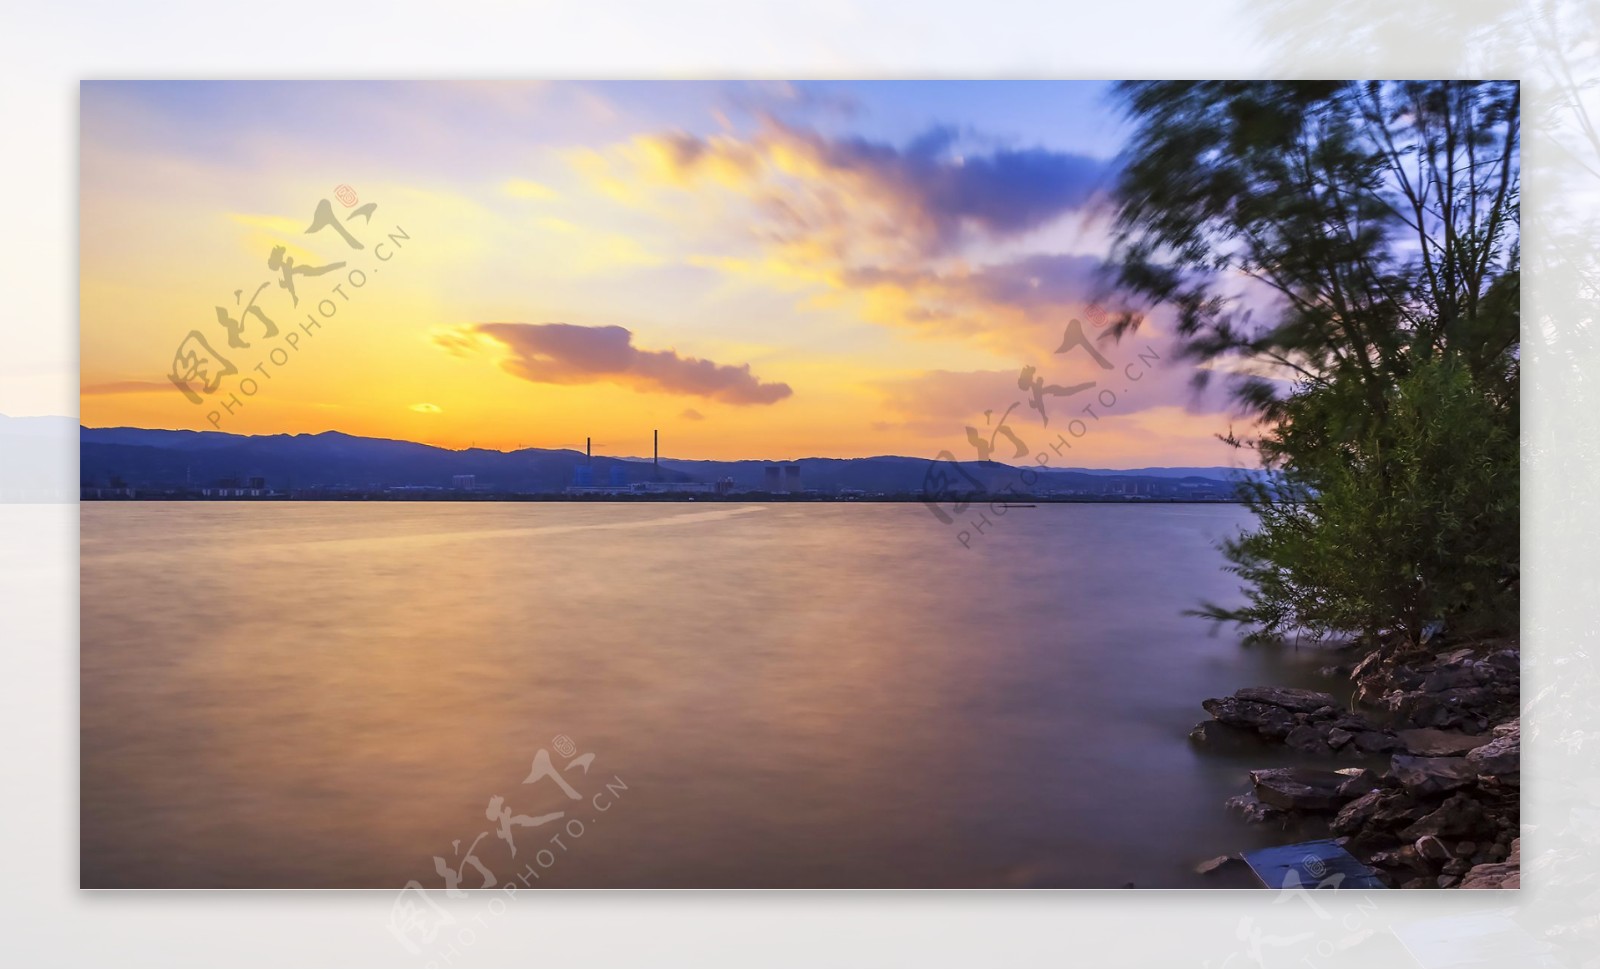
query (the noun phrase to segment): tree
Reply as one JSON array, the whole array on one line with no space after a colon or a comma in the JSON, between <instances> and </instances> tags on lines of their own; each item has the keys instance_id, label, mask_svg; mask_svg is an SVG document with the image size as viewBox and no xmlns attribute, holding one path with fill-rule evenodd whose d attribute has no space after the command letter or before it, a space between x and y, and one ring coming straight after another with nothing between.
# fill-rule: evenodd
<instances>
[{"instance_id":1,"label":"tree","mask_svg":"<svg viewBox=\"0 0 1600 970\"><path fill-rule=\"evenodd\" d=\"M1514 627L1516 611L1519 104L1515 82L1147 82L1120 87L1136 128L1119 179L1115 261L1121 286L1149 302L1174 308L1181 355L1200 363L1197 380L1233 371L1240 402L1257 424L1258 436L1224 439L1255 452L1276 480L1247 484L1258 525L1223 548L1248 587L1248 606L1202 612L1249 626L1259 635L1399 632L1415 643L1428 621L1445 620L1465 631ZM1131 315L1116 324L1118 336L1138 325Z\"/></svg>"}]
</instances>

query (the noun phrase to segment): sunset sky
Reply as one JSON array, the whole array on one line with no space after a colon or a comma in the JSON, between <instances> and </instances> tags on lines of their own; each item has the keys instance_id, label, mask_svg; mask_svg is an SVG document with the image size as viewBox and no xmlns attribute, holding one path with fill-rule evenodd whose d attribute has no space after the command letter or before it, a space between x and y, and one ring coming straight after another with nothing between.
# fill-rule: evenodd
<instances>
[{"instance_id":1,"label":"sunset sky","mask_svg":"<svg viewBox=\"0 0 1600 970\"><path fill-rule=\"evenodd\" d=\"M599 454L648 455L651 429L661 428L664 455L695 459L974 455L965 428L989 435L1002 414L1033 451L1085 420L1066 466L1232 464L1238 455L1212 438L1229 427L1225 400L1190 391L1191 365L1174 363L1160 311L1133 341L1097 344L1111 371L1081 352L1055 353L1073 317L1099 338L1089 303L1116 304L1097 272L1107 249L1107 197L1123 132L1108 84L1071 82L635 83L103 83L82 86L81 243L82 423L249 433L341 431L456 447L578 447L591 435ZM189 376L195 404L168 378L190 332L200 333L209 372ZM1047 385L1096 387L1046 399L1048 428L1018 383L1025 366ZM312 231L321 201L335 221ZM299 303L281 285L286 263ZM1147 345L1163 363L1137 363ZM1015 460L1003 440L994 458Z\"/></svg>"}]
</instances>

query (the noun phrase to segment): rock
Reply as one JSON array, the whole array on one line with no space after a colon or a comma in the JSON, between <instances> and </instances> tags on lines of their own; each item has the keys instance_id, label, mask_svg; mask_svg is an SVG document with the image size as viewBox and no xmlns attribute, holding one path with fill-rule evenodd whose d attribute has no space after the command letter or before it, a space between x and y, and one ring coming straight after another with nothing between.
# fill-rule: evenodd
<instances>
[{"instance_id":1,"label":"rock","mask_svg":"<svg viewBox=\"0 0 1600 970\"><path fill-rule=\"evenodd\" d=\"M1462 857L1473 857L1477 852L1479 847L1476 842L1468 841L1462 841L1457 844L1455 848L1455 855Z\"/></svg>"},{"instance_id":2,"label":"rock","mask_svg":"<svg viewBox=\"0 0 1600 970\"><path fill-rule=\"evenodd\" d=\"M1460 889L1520 889L1520 866L1507 863L1486 863L1471 868L1461 880Z\"/></svg>"},{"instance_id":3,"label":"rock","mask_svg":"<svg viewBox=\"0 0 1600 970\"><path fill-rule=\"evenodd\" d=\"M1406 845L1392 849L1375 853L1370 858L1370 864L1388 869L1408 869L1416 871L1420 871L1426 868L1426 864L1414 846Z\"/></svg>"},{"instance_id":4,"label":"rock","mask_svg":"<svg viewBox=\"0 0 1600 970\"><path fill-rule=\"evenodd\" d=\"M1449 861L1453 858L1448 848L1436 837L1426 834L1415 841L1414 846L1419 856L1425 860L1437 863L1444 863Z\"/></svg>"},{"instance_id":5,"label":"rock","mask_svg":"<svg viewBox=\"0 0 1600 970\"><path fill-rule=\"evenodd\" d=\"M1499 735L1486 744L1468 753L1465 760L1477 774L1489 776L1504 784L1518 785L1520 781L1520 731Z\"/></svg>"},{"instance_id":6,"label":"rock","mask_svg":"<svg viewBox=\"0 0 1600 970\"><path fill-rule=\"evenodd\" d=\"M1284 813L1274 807L1264 804L1253 794L1244 794L1231 797L1224 803L1227 808L1238 813L1248 822L1258 823L1281 817Z\"/></svg>"},{"instance_id":7,"label":"rock","mask_svg":"<svg viewBox=\"0 0 1600 970\"><path fill-rule=\"evenodd\" d=\"M1419 689L1429 693L1438 693L1458 688L1476 687L1481 681L1475 667L1469 664L1453 665L1442 665L1424 678Z\"/></svg>"},{"instance_id":8,"label":"rock","mask_svg":"<svg viewBox=\"0 0 1600 970\"><path fill-rule=\"evenodd\" d=\"M1427 813L1427 807L1403 791L1385 793L1386 797L1372 817L1369 824L1378 829L1391 829L1406 826Z\"/></svg>"},{"instance_id":9,"label":"rock","mask_svg":"<svg viewBox=\"0 0 1600 970\"><path fill-rule=\"evenodd\" d=\"M1271 739L1283 739L1295 725L1289 711L1277 705L1241 700L1235 697L1206 699L1201 706L1217 720L1226 725L1251 731Z\"/></svg>"},{"instance_id":10,"label":"rock","mask_svg":"<svg viewBox=\"0 0 1600 970\"><path fill-rule=\"evenodd\" d=\"M1481 803L1462 792L1449 797L1436 809L1406 828L1401 834L1404 838L1411 839L1429 836L1457 838L1478 833L1485 829L1486 814Z\"/></svg>"},{"instance_id":11,"label":"rock","mask_svg":"<svg viewBox=\"0 0 1600 970\"><path fill-rule=\"evenodd\" d=\"M1346 780L1339 785L1339 794L1346 798L1357 798L1375 790L1380 786L1380 780L1377 774L1369 769L1361 768L1338 769L1337 773L1346 776Z\"/></svg>"},{"instance_id":12,"label":"rock","mask_svg":"<svg viewBox=\"0 0 1600 970\"><path fill-rule=\"evenodd\" d=\"M1498 725L1494 727L1491 733L1495 736L1502 736L1510 734L1514 734L1520 737L1520 716Z\"/></svg>"},{"instance_id":13,"label":"rock","mask_svg":"<svg viewBox=\"0 0 1600 970\"><path fill-rule=\"evenodd\" d=\"M1395 750L1401 745L1398 739L1390 735L1377 731L1363 731L1354 736L1353 742L1359 750L1370 753L1383 753Z\"/></svg>"},{"instance_id":14,"label":"rock","mask_svg":"<svg viewBox=\"0 0 1600 970\"><path fill-rule=\"evenodd\" d=\"M1380 790L1374 790L1357 798L1343 807L1336 816L1330 827L1334 833L1348 833L1353 832L1367 825L1381 805L1385 793Z\"/></svg>"},{"instance_id":15,"label":"rock","mask_svg":"<svg viewBox=\"0 0 1600 970\"><path fill-rule=\"evenodd\" d=\"M1419 878L1412 879L1401 885L1401 889L1420 889L1433 887L1437 885L1437 881L1431 882L1424 878Z\"/></svg>"},{"instance_id":16,"label":"rock","mask_svg":"<svg viewBox=\"0 0 1600 970\"><path fill-rule=\"evenodd\" d=\"M1335 749L1339 749L1343 747L1353 740L1354 736L1351 732L1339 727L1335 727L1330 729L1326 737L1326 741L1329 746Z\"/></svg>"},{"instance_id":17,"label":"rock","mask_svg":"<svg viewBox=\"0 0 1600 970\"><path fill-rule=\"evenodd\" d=\"M1231 862L1236 861L1236 857L1228 855L1223 855L1204 861L1196 866L1195 871L1199 874L1208 874L1222 868Z\"/></svg>"},{"instance_id":18,"label":"rock","mask_svg":"<svg viewBox=\"0 0 1600 970\"><path fill-rule=\"evenodd\" d=\"M1433 728L1414 728L1397 731L1397 737L1407 752L1414 755L1432 757L1462 755L1489 742L1489 737Z\"/></svg>"},{"instance_id":19,"label":"rock","mask_svg":"<svg viewBox=\"0 0 1600 970\"><path fill-rule=\"evenodd\" d=\"M1301 724L1290 730L1283 740L1285 744L1298 750L1314 753L1327 753L1331 750L1322 731L1312 724Z\"/></svg>"},{"instance_id":20,"label":"rock","mask_svg":"<svg viewBox=\"0 0 1600 970\"><path fill-rule=\"evenodd\" d=\"M1472 867L1471 863L1465 859L1459 859L1453 858L1443 864L1442 871L1446 874L1456 876L1460 876L1469 871Z\"/></svg>"},{"instance_id":21,"label":"rock","mask_svg":"<svg viewBox=\"0 0 1600 970\"><path fill-rule=\"evenodd\" d=\"M1476 866L1469 870L1461 882L1461 889L1511 889L1520 888L1520 837L1510 843L1509 853L1503 862L1488 863Z\"/></svg>"},{"instance_id":22,"label":"rock","mask_svg":"<svg viewBox=\"0 0 1600 970\"><path fill-rule=\"evenodd\" d=\"M1502 650L1491 653L1484 661L1504 674L1520 675L1520 653L1516 650Z\"/></svg>"},{"instance_id":23,"label":"rock","mask_svg":"<svg viewBox=\"0 0 1600 970\"><path fill-rule=\"evenodd\" d=\"M1459 876L1448 874L1441 874L1436 881L1436 885L1440 888L1449 888L1453 886L1457 883Z\"/></svg>"},{"instance_id":24,"label":"rock","mask_svg":"<svg viewBox=\"0 0 1600 970\"><path fill-rule=\"evenodd\" d=\"M1284 811L1317 812L1333 812L1349 799L1340 793L1340 786L1349 780L1347 776L1336 771L1309 768L1294 767L1250 771L1255 797L1265 804Z\"/></svg>"},{"instance_id":25,"label":"rock","mask_svg":"<svg viewBox=\"0 0 1600 970\"><path fill-rule=\"evenodd\" d=\"M1478 773L1464 757L1421 757L1398 754L1392 760L1392 773L1396 780L1409 791L1417 795L1432 795L1454 790L1474 782Z\"/></svg>"},{"instance_id":26,"label":"rock","mask_svg":"<svg viewBox=\"0 0 1600 970\"><path fill-rule=\"evenodd\" d=\"M1340 708L1340 704L1333 696L1327 693L1295 688L1273 687L1251 687L1238 690L1233 696L1240 701L1252 702L1271 705L1297 712L1311 713L1323 707Z\"/></svg>"},{"instance_id":27,"label":"rock","mask_svg":"<svg viewBox=\"0 0 1600 970\"><path fill-rule=\"evenodd\" d=\"M1332 822L1331 827L1334 832L1342 834L1361 831L1363 835L1373 836L1408 825L1427 813L1427 809L1411 795L1403 790L1375 789L1344 806Z\"/></svg>"}]
</instances>

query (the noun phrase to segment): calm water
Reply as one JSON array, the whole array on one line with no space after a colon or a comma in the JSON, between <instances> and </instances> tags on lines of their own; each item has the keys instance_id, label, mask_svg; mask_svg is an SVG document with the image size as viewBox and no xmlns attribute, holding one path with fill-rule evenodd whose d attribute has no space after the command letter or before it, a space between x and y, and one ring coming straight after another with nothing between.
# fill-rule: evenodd
<instances>
[{"instance_id":1,"label":"calm water","mask_svg":"<svg viewBox=\"0 0 1600 970\"><path fill-rule=\"evenodd\" d=\"M1180 612L1200 599L1238 596L1212 543L1247 520L1237 506L1070 505L1013 510L968 551L919 505L308 504L90 503L82 506L82 877L84 886L400 887L410 879L442 886L433 857L481 886L468 850L500 884L533 867L545 887L1085 887L1230 885L1191 873L1197 860L1276 840L1231 818L1220 803L1246 787L1243 770L1272 762L1201 755L1186 740L1204 699L1256 682L1321 686L1309 655L1246 649ZM515 860L485 810L497 794L516 816L566 815L537 827L511 825ZM579 800L548 778L523 784L542 748ZM558 734L595 756L587 771L558 752Z\"/></svg>"}]
</instances>

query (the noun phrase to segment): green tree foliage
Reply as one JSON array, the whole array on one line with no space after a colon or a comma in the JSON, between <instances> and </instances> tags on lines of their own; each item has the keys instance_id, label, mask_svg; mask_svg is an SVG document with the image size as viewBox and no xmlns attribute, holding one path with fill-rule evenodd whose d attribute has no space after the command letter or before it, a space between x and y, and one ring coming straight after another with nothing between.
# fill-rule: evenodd
<instances>
[{"instance_id":1,"label":"green tree foliage","mask_svg":"<svg viewBox=\"0 0 1600 970\"><path fill-rule=\"evenodd\" d=\"M1515 628L1518 585L1518 90L1515 82L1149 82L1121 87L1135 130L1119 183L1117 267L1124 288L1175 310L1182 354L1201 364L1199 380L1230 371L1258 435L1224 439L1255 451L1277 481L1249 486L1258 526L1223 547L1247 587L1248 605L1237 610L1208 606L1203 614L1238 622L1262 636L1399 632L1415 643L1428 621L1443 620L1459 631L1480 633ZM1119 335L1138 324L1132 315L1117 324Z\"/></svg>"}]
</instances>

